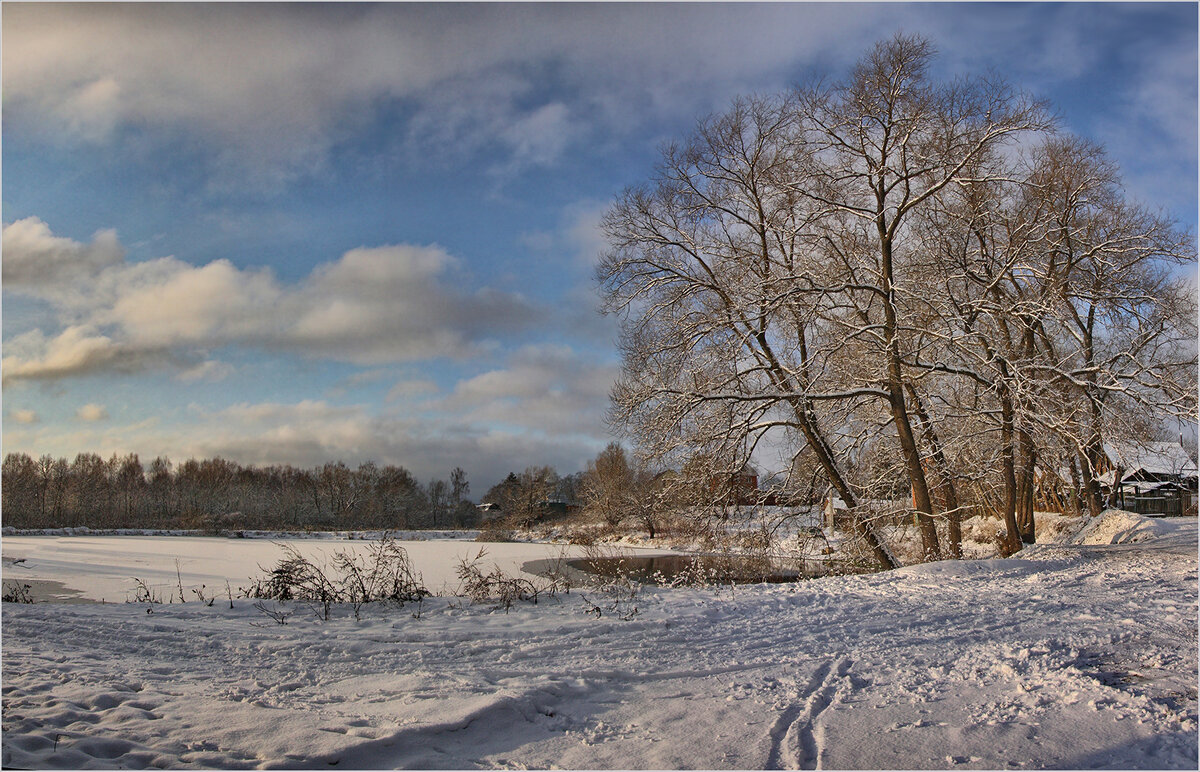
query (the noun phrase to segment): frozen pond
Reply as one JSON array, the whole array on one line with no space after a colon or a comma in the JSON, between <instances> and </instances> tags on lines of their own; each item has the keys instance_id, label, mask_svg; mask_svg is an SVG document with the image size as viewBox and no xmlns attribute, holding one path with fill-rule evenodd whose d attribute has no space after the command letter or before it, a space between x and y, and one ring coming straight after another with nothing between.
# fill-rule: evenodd
<instances>
[{"instance_id":1,"label":"frozen pond","mask_svg":"<svg viewBox=\"0 0 1200 772\"><path fill-rule=\"evenodd\" d=\"M322 562L341 549L364 550L369 542L353 539L238 539L222 537L137 536L5 536L2 541L3 580L33 584L39 600L72 598L120 603L133 597L135 579L140 579L165 598L177 595L180 581L188 601L196 599L191 590L204 585L204 594L224 597L227 580L234 594L275 565L283 553L279 545L288 544L316 562ZM583 547L533 543L483 543L449 538L418 541L400 541L428 589L438 595L452 594L459 584L455 571L462 559L471 559L484 549L483 565L489 569L494 564L510 575L519 573L525 563L583 557ZM60 583L55 597L38 591L47 581ZM640 555L667 554L662 550L626 549L629 553Z\"/></svg>"}]
</instances>

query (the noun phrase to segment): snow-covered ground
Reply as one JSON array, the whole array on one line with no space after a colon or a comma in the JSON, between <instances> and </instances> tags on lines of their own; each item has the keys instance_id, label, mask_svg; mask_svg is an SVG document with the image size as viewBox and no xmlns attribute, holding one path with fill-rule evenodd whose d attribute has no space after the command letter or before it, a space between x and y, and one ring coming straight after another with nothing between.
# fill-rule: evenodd
<instances>
[{"instance_id":1,"label":"snow-covered ground","mask_svg":"<svg viewBox=\"0 0 1200 772\"><path fill-rule=\"evenodd\" d=\"M1009 560L945 561L869 576L831 577L788 585L703 589L645 589L613 611L608 597L580 590L506 613L444 597L427 600L421 609L370 608L358 622L346 608L324 623L300 606L282 627L244 601L156 605L3 604L3 766L28 768L125 767L465 768L480 767L650 768L1197 768L1197 521L1156 522L1110 512L1113 522L1062 544L1039 545ZM99 551L91 560L112 562L111 551ZM6 537L5 558L19 557Z\"/></svg>"}]
</instances>

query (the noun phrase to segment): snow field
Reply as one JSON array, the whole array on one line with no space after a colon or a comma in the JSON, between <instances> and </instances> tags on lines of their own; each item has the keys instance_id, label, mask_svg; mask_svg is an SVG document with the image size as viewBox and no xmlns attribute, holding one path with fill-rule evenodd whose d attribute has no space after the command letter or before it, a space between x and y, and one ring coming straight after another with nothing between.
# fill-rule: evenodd
<instances>
[{"instance_id":1,"label":"snow field","mask_svg":"<svg viewBox=\"0 0 1200 772\"><path fill-rule=\"evenodd\" d=\"M504 613L443 598L427 600L421 611L370 607L357 622L345 608L326 624L301 607L280 627L245 602L145 607L139 604L75 606L3 604L4 766L32 768L195 767L250 768L845 768L1197 768L1196 523L1171 522L1152 539L1116 545L1051 545L1029 549L1015 559L932 563L878 575L824 578L795 584L714 589L642 589L633 620L586 614L578 591Z\"/></svg>"}]
</instances>

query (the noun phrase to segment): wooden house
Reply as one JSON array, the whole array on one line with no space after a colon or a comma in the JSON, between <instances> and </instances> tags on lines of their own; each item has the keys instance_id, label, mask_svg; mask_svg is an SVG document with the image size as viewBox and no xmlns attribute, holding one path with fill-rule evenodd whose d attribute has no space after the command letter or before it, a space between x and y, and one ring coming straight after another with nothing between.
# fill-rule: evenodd
<instances>
[{"instance_id":1,"label":"wooden house","mask_svg":"<svg viewBox=\"0 0 1200 772\"><path fill-rule=\"evenodd\" d=\"M1197 515L1197 463L1180 442L1150 442L1143 445L1105 445L1108 469L1097 477L1107 498L1113 506L1141 514L1166 516Z\"/></svg>"}]
</instances>

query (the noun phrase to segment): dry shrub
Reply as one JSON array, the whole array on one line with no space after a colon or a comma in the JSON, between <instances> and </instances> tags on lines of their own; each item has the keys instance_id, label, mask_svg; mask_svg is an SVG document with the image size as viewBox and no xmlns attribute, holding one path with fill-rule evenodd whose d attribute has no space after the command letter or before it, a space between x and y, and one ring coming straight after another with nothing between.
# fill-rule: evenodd
<instances>
[{"instance_id":1,"label":"dry shrub","mask_svg":"<svg viewBox=\"0 0 1200 772\"><path fill-rule=\"evenodd\" d=\"M543 595L553 597L559 592L569 592L570 585L563 571L552 568L541 581L509 575L493 564L491 570L485 570L483 564L487 554L486 548L481 548L473 558L461 557L456 573L461 583L456 594L470 599L472 604L489 604L494 609L504 609L506 613L518 602L529 602L536 604ZM559 564L564 561L560 555Z\"/></svg>"},{"instance_id":2,"label":"dry shrub","mask_svg":"<svg viewBox=\"0 0 1200 772\"><path fill-rule=\"evenodd\" d=\"M997 544L998 534L1004 530L1003 521L996 517L984 514L968 518L961 522L962 541L965 545L970 542L992 546Z\"/></svg>"},{"instance_id":3,"label":"dry shrub","mask_svg":"<svg viewBox=\"0 0 1200 772\"><path fill-rule=\"evenodd\" d=\"M584 612L599 618L606 614L625 620L633 619L639 612L636 602L643 584L633 578L628 567L624 565L625 555L616 549L599 545L585 546L584 559L589 565L589 573L595 578L591 583L592 597L581 594Z\"/></svg>"},{"instance_id":4,"label":"dry shrub","mask_svg":"<svg viewBox=\"0 0 1200 772\"><path fill-rule=\"evenodd\" d=\"M1077 532L1090 520L1086 517L1078 517L1051 512L1036 512L1035 517L1035 536L1038 543L1061 543Z\"/></svg>"},{"instance_id":5,"label":"dry shrub","mask_svg":"<svg viewBox=\"0 0 1200 772\"><path fill-rule=\"evenodd\" d=\"M503 526L503 520L498 520L486 523L481 526L480 531L475 540L481 542L506 543L515 541L514 535L512 530Z\"/></svg>"},{"instance_id":6,"label":"dry shrub","mask_svg":"<svg viewBox=\"0 0 1200 772\"><path fill-rule=\"evenodd\" d=\"M142 579L134 578L135 588L134 587L135 596L131 602L136 603L160 604L163 602L161 592L157 593Z\"/></svg>"},{"instance_id":7,"label":"dry shrub","mask_svg":"<svg viewBox=\"0 0 1200 772\"><path fill-rule=\"evenodd\" d=\"M568 543L573 545L584 546L594 546L597 542L597 536L595 532L590 530L573 530L568 537Z\"/></svg>"},{"instance_id":8,"label":"dry shrub","mask_svg":"<svg viewBox=\"0 0 1200 772\"><path fill-rule=\"evenodd\" d=\"M267 576L256 579L244 593L245 597L282 601L298 601L310 604L322 619L328 620L333 604L349 603L357 619L363 603L390 602L402 606L408 602L419 602L431 594L424 586L421 577L415 573L406 551L395 542L388 533L381 540L371 545L365 554L342 550L334 553L331 566L319 565L303 555L290 545L279 545L285 554Z\"/></svg>"},{"instance_id":9,"label":"dry shrub","mask_svg":"<svg viewBox=\"0 0 1200 772\"><path fill-rule=\"evenodd\" d=\"M5 581L4 586L3 593L0 597L0 602L12 602L26 604L33 604L34 600L31 593L32 585L22 583L15 581Z\"/></svg>"}]
</instances>

